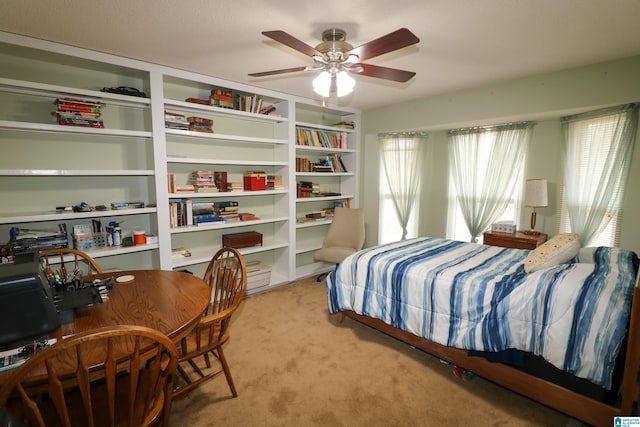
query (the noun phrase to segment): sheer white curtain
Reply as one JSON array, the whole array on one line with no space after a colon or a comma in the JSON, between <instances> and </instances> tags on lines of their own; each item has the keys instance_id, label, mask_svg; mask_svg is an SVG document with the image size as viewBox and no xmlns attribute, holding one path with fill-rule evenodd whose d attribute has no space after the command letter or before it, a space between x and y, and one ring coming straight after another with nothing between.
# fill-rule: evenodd
<instances>
[{"instance_id":1,"label":"sheer white curtain","mask_svg":"<svg viewBox=\"0 0 640 427\"><path fill-rule=\"evenodd\" d=\"M564 195L571 231L578 234L581 245L586 246L606 228L611 218L615 217L621 206L638 124L638 104L630 104L622 106L604 109L562 118L564 153Z\"/></svg>"},{"instance_id":2,"label":"sheer white curtain","mask_svg":"<svg viewBox=\"0 0 640 427\"><path fill-rule=\"evenodd\" d=\"M479 235L489 227L504 211L512 199L521 171L524 167L527 149L533 129L533 122L519 123L489 127L454 130L448 132L450 168L452 180L454 184L458 202L467 227L471 235L471 241L476 242Z\"/></svg>"},{"instance_id":3,"label":"sheer white curtain","mask_svg":"<svg viewBox=\"0 0 640 427\"><path fill-rule=\"evenodd\" d=\"M397 218L402 230L401 240L407 237L407 226L419 193L422 171L422 154L423 146L428 138L428 134L419 132L393 133L379 134L378 138L381 145L381 161Z\"/></svg>"}]
</instances>

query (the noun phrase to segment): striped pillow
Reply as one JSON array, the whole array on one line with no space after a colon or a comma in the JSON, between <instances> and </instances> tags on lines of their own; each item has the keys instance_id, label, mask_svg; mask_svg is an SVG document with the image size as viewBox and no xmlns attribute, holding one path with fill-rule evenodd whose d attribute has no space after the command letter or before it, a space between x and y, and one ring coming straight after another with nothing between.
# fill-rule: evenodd
<instances>
[{"instance_id":1,"label":"striped pillow","mask_svg":"<svg viewBox=\"0 0 640 427\"><path fill-rule=\"evenodd\" d=\"M580 245L577 234L573 233L563 233L555 236L534 250L530 252L524 262L524 268L527 273L536 271L554 266L568 261L574 258L578 253L580 249Z\"/></svg>"}]
</instances>

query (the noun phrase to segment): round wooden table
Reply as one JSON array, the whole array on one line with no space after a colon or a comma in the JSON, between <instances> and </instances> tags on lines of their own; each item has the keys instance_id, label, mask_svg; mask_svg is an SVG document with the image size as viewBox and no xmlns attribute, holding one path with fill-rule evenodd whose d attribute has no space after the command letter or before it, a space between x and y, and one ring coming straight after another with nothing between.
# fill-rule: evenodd
<instances>
[{"instance_id":1,"label":"round wooden table","mask_svg":"<svg viewBox=\"0 0 640 427\"><path fill-rule=\"evenodd\" d=\"M116 280L103 303L75 309L75 318L72 322L63 325L63 334L67 335L107 326L120 325L133 325L146 326L164 333L177 343L194 328L209 303L211 289L201 278L187 273L165 270L134 270L114 273L105 273L93 276L92 278L106 279L113 276ZM118 282L119 277L133 276L132 281Z\"/></svg>"},{"instance_id":2,"label":"round wooden table","mask_svg":"<svg viewBox=\"0 0 640 427\"><path fill-rule=\"evenodd\" d=\"M93 330L97 328L120 325L131 325L146 326L157 330L165 334L176 344L195 327L210 302L210 288L201 278L187 273L164 270L135 270L113 273L104 273L90 277L105 280L113 276L115 280L123 276L133 277L125 282L116 281L103 302L89 306L75 309L75 315L73 320L62 325L63 335L70 335ZM95 360L96 364L104 360L104 351L95 350L85 355L89 360ZM13 369L0 372L0 384L10 375ZM32 372L28 375L33 378L39 378L43 372Z\"/></svg>"}]
</instances>

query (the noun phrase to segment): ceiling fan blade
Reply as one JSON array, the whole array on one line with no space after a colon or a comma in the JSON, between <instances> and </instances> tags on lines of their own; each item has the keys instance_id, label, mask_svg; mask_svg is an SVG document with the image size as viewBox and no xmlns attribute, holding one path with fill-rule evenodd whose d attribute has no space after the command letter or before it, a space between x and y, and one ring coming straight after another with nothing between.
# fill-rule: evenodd
<instances>
[{"instance_id":1,"label":"ceiling fan blade","mask_svg":"<svg viewBox=\"0 0 640 427\"><path fill-rule=\"evenodd\" d=\"M319 51L296 38L283 31L279 30L272 31L266 31L262 32L262 34L278 42L283 44L308 56L322 55Z\"/></svg>"},{"instance_id":2,"label":"ceiling fan blade","mask_svg":"<svg viewBox=\"0 0 640 427\"><path fill-rule=\"evenodd\" d=\"M398 30L359 46L344 54L344 57L348 57L349 54L353 54L358 55L360 61L364 61L377 56L415 44L419 42L419 38L406 28L402 28Z\"/></svg>"},{"instance_id":3,"label":"ceiling fan blade","mask_svg":"<svg viewBox=\"0 0 640 427\"><path fill-rule=\"evenodd\" d=\"M366 76L390 80L403 83L411 79L417 73L413 72L407 71L368 64L354 64L354 67L362 67L362 70L358 74Z\"/></svg>"},{"instance_id":4,"label":"ceiling fan blade","mask_svg":"<svg viewBox=\"0 0 640 427\"><path fill-rule=\"evenodd\" d=\"M276 70L263 72L252 73L248 74L249 76L256 77L261 77L265 76L281 74L285 73L302 71L306 70L307 66L300 66L302 67L297 67L285 69Z\"/></svg>"}]
</instances>

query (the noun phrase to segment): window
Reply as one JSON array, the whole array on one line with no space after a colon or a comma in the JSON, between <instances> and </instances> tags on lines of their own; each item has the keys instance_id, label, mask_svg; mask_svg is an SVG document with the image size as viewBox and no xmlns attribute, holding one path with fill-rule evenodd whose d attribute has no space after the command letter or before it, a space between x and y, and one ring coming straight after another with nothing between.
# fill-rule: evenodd
<instances>
[{"instance_id":1,"label":"window","mask_svg":"<svg viewBox=\"0 0 640 427\"><path fill-rule=\"evenodd\" d=\"M582 246L617 246L619 242L619 225L622 215L622 199L637 127L637 105L630 104L625 106L591 112L563 118L565 156L564 161L564 183L561 196L560 232L573 232L578 233Z\"/></svg>"},{"instance_id":2,"label":"window","mask_svg":"<svg viewBox=\"0 0 640 427\"><path fill-rule=\"evenodd\" d=\"M406 238L418 237L419 198L422 170L422 147L426 142L428 134L420 133L393 133L378 135L381 146L380 168L381 172L380 185L379 226L379 243L386 243Z\"/></svg>"},{"instance_id":3,"label":"window","mask_svg":"<svg viewBox=\"0 0 640 427\"><path fill-rule=\"evenodd\" d=\"M489 228L492 223L498 220L515 220L519 215L520 197L526 153L533 127L531 122L480 128L462 129L449 132L450 179L447 230L447 237L451 239L470 241L478 241L483 231Z\"/></svg>"}]
</instances>

